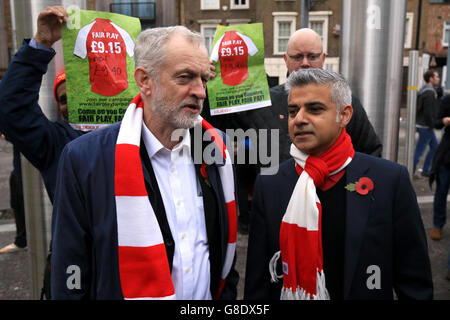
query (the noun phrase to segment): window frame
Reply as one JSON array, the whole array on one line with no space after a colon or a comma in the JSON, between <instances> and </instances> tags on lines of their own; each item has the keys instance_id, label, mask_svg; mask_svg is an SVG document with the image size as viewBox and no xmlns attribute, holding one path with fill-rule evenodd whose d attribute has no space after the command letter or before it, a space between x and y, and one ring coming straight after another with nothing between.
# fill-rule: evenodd
<instances>
[{"instance_id":1,"label":"window frame","mask_svg":"<svg viewBox=\"0 0 450 320\"><path fill-rule=\"evenodd\" d=\"M244 4L237 4L239 5L234 4L234 0L230 0L230 8L231 10L248 9L250 8L250 0L245 0L246 3ZM240 0L238 1L242 1L244 0Z\"/></svg>"},{"instance_id":2,"label":"window frame","mask_svg":"<svg viewBox=\"0 0 450 320\"><path fill-rule=\"evenodd\" d=\"M409 49L412 48L413 29L414 21L414 13L412 12L408 12L406 13L405 24L404 47L405 49ZM408 25L406 25L406 22L409 21Z\"/></svg>"},{"instance_id":3,"label":"window frame","mask_svg":"<svg viewBox=\"0 0 450 320\"><path fill-rule=\"evenodd\" d=\"M272 14L274 18L273 23L274 23L273 28L274 32L273 33L273 55L276 56L280 55L284 55L285 51L280 51L279 46L279 23L282 22L290 22L291 24L291 31L289 37L294 33L297 28L296 27L298 13L296 12L273 12Z\"/></svg>"},{"instance_id":4,"label":"window frame","mask_svg":"<svg viewBox=\"0 0 450 320\"><path fill-rule=\"evenodd\" d=\"M334 13L331 11L310 11L309 14L309 20L308 24L311 29L311 22L314 21L322 21L323 23L323 29L324 33L322 36L322 41L323 51L324 53L328 53L328 46L329 24L329 17Z\"/></svg>"},{"instance_id":5,"label":"window frame","mask_svg":"<svg viewBox=\"0 0 450 320\"><path fill-rule=\"evenodd\" d=\"M205 43L204 44L208 51L208 54L211 54L211 52L214 36L211 42L211 46L209 49L206 43L205 30L206 29L211 28L215 28L217 32L217 28L220 23L201 23L200 26L200 32L203 37L205 41Z\"/></svg>"},{"instance_id":6,"label":"window frame","mask_svg":"<svg viewBox=\"0 0 450 320\"><path fill-rule=\"evenodd\" d=\"M450 20L448 20L443 22L443 26L442 43L442 47L449 47L450 37ZM449 38L447 42L445 42L445 34L447 30L449 33Z\"/></svg>"},{"instance_id":7,"label":"window frame","mask_svg":"<svg viewBox=\"0 0 450 320\"><path fill-rule=\"evenodd\" d=\"M215 7L205 7L205 0L201 0L200 3L200 9L203 10L220 10L220 0L216 0L217 6Z\"/></svg>"}]
</instances>

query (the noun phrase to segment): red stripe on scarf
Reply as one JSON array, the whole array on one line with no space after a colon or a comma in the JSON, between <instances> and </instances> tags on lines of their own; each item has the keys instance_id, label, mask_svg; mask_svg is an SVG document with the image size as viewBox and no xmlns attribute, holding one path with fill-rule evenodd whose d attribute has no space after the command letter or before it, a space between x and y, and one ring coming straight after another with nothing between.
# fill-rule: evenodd
<instances>
[{"instance_id":1,"label":"red stripe on scarf","mask_svg":"<svg viewBox=\"0 0 450 320\"><path fill-rule=\"evenodd\" d=\"M317 271L323 271L323 266L322 245L319 231L307 230L306 227L301 227L296 224L282 222L280 232L280 247L284 249L281 254L284 276L284 287L289 288L295 293L299 284L307 294L316 295L316 279ZM317 203L319 211L319 226L321 223L321 215L322 209L320 203Z\"/></svg>"},{"instance_id":2,"label":"red stripe on scarf","mask_svg":"<svg viewBox=\"0 0 450 320\"><path fill-rule=\"evenodd\" d=\"M141 161L138 146L130 144L116 144L115 159L115 196L146 196L147 192L145 186Z\"/></svg>"},{"instance_id":3,"label":"red stripe on scarf","mask_svg":"<svg viewBox=\"0 0 450 320\"><path fill-rule=\"evenodd\" d=\"M330 173L340 168L340 166L349 158L347 157L353 158L355 153L350 136L346 132L345 128L343 128L340 135L333 145L323 154L319 158L323 161L328 165L328 170Z\"/></svg>"},{"instance_id":4,"label":"red stripe on scarf","mask_svg":"<svg viewBox=\"0 0 450 320\"><path fill-rule=\"evenodd\" d=\"M236 204L235 200L232 201L226 204L226 205L228 217L229 228L228 226L229 232L229 236L228 243L235 243L237 239L237 219Z\"/></svg>"},{"instance_id":5,"label":"red stripe on scarf","mask_svg":"<svg viewBox=\"0 0 450 320\"><path fill-rule=\"evenodd\" d=\"M306 161L305 168L308 173L314 181L316 187L317 187L324 191L328 190L336 184L342 177L345 173L345 169L329 177L330 173L338 169L342 163L346 161L348 157L353 158L355 152L350 137L346 132L345 127L336 141L330 149L319 157L309 156ZM300 176L304 169L296 163L296 170L299 175Z\"/></svg>"},{"instance_id":6,"label":"red stripe on scarf","mask_svg":"<svg viewBox=\"0 0 450 320\"><path fill-rule=\"evenodd\" d=\"M209 123L205 120L203 118L202 123L202 125L205 130L209 133L212 139L215 143L222 153L223 158L226 159L226 151L225 153L226 148L222 138L215 128Z\"/></svg>"},{"instance_id":7,"label":"red stripe on scarf","mask_svg":"<svg viewBox=\"0 0 450 320\"><path fill-rule=\"evenodd\" d=\"M133 99L130 103L131 104L136 104L136 107L139 108L143 108L143 103L141 97L141 93L138 93Z\"/></svg>"},{"instance_id":8,"label":"red stripe on scarf","mask_svg":"<svg viewBox=\"0 0 450 320\"><path fill-rule=\"evenodd\" d=\"M331 176L328 176L328 177L325 181L320 187L318 186L322 191L325 191L331 188L342 178L346 171L344 168L343 170ZM302 169L297 163L295 166L295 167L298 174L300 176L303 171L303 167Z\"/></svg>"},{"instance_id":9,"label":"red stripe on scarf","mask_svg":"<svg viewBox=\"0 0 450 320\"><path fill-rule=\"evenodd\" d=\"M305 164L305 169L309 175L314 181L315 186L322 186L326 180L329 174L328 167L326 163L320 159L315 157L308 157Z\"/></svg>"},{"instance_id":10,"label":"red stripe on scarf","mask_svg":"<svg viewBox=\"0 0 450 320\"><path fill-rule=\"evenodd\" d=\"M218 289L216 293L213 298L215 300L219 300L225 285L226 281L226 279L221 279L219 285Z\"/></svg>"},{"instance_id":11,"label":"red stripe on scarf","mask_svg":"<svg viewBox=\"0 0 450 320\"><path fill-rule=\"evenodd\" d=\"M143 297L151 297L155 298L173 295L175 291L172 283L168 261L164 244L147 247L137 247L119 246L119 268L122 291L125 298L128 297L138 298Z\"/></svg>"}]
</instances>

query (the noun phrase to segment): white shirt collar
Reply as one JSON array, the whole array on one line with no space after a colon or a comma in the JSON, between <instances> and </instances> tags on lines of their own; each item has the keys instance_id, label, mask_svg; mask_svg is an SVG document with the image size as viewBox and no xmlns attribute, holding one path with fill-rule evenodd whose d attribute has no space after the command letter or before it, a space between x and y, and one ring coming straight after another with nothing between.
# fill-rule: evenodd
<instances>
[{"instance_id":1,"label":"white shirt collar","mask_svg":"<svg viewBox=\"0 0 450 320\"><path fill-rule=\"evenodd\" d=\"M181 129L182 134L182 138L181 142L176 145L171 151L162 145L162 144L147 127L143 122L142 125L143 127L142 132L142 136L150 159L161 150L166 150L170 152L173 151L177 151L184 150L190 156L191 145L190 136L190 131L187 129Z\"/></svg>"}]
</instances>

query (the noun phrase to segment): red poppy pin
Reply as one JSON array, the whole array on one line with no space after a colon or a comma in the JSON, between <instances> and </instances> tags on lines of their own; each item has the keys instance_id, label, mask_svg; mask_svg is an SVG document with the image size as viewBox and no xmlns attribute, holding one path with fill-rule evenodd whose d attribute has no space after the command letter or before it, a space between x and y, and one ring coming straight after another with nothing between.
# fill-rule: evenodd
<instances>
[{"instance_id":1,"label":"red poppy pin","mask_svg":"<svg viewBox=\"0 0 450 320\"><path fill-rule=\"evenodd\" d=\"M211 185L209 181L208 176L206 169L206 165L207 166L205 162L203 162L200 169L200 173L202 177L203 177L206 184L210 187L211 187Z\"/></svg>"},{"instance_id":2,"label":"red poppy pin","mask_svg":"<svg viewBox=\"0 0 450 320\"><path fill-rule=\"evenodd\" d=\"M370 178L366 177L362 177L355 183L350 183L344 188L352 192L356 191L358 194L363 195L367 195L370 191L374 189L374 185L372 180Z\"/></svg>"}]
</instances>

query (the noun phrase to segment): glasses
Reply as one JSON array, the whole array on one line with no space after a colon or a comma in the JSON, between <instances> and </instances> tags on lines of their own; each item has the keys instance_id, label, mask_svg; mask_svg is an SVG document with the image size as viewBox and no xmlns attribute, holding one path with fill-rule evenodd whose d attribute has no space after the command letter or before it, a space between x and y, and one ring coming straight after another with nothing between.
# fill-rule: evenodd
<instances>
[{"instance_id":1,"label":"glasses","mask_svg":"<svg viewBox=\"0 0 450 320\"><path fill-rule=\"evenodd\" d=\"M318 60L322 53L318 53L316 54L311 53L306 55L302 54L298 54L293 56L288 54L288 57L296 61L304 61L302 60L306 57L307 60L311 62Z\"/></svg>"},{"instance_id":2,"label":"glasses","mask_svg":"<svg viewBox=\"0 0 450 320\"><path fill-rule=\"evenodd\" d=\"M64 93L64 95L62 95L59 97L58 98L59 103L63 105L67 104L67 97Z\"/></svg>"}]
</instances>

